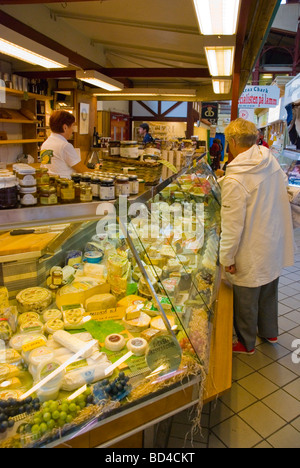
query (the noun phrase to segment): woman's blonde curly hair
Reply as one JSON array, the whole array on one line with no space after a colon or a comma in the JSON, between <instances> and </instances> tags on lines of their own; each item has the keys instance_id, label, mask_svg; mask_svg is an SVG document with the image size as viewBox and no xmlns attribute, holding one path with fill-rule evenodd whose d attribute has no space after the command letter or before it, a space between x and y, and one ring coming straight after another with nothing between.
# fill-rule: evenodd
<instances>
[{"instance_id":1,"label":"woman's blonde curly hair","mask_svg":"<svg viewBox=\"0 0 300 468\"><path fill-rule=\"evenodd\" d=\"M256 143L258 136L258 130L255 124L242 118L238 118L230 123L225 129L225 137L228 143L233 138L237 144L242 147L252 147Z\"/></svg>"}]
</instances>

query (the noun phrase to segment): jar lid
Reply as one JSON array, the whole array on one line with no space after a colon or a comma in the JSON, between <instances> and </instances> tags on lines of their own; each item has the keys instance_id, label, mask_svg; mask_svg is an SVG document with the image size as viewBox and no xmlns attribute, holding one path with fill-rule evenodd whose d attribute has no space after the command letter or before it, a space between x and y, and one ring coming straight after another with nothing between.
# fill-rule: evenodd
<instances>
[{"instance_id":1,"label":"jar lid","mask_svg":"<svg viewBox=\"0 0 300 468\"><path fill-rule=\"evenodd\" d=\"M22 187L24 186L20 187L20 192L21 194L30 193L35 193L37 191L37 187L36 186L30 187Z\"/></svg>"},{"instance_id":2,"label":"jar lid","mask_svg":"<svg viewBox=\"0 0 300 468\"><path fill-rule=\"evenodd\" d=\"M137 177L139 176L135 175L131 174L133 175L129 175L129 180L136 180L139 178Z\"/></svg>"},{"instance_id":3,"label":"jar lid","mask_svg":"<svg viewBox=\"0 0 300 468\"><path fill-rule=\"evenodd\" d=\"M29 167L27 168L20 168L18 172L22 175L23 174L32 174L36 173L36 169L34 168Z\"/></svg>"},{"instance_id":4,"label":"jar lid","mask_svg":"<svg viewBox=\"0 0 300 468\"><path fill-rule=\"evenodd\" d=\"M15 176L11 175L0 175L0 189L13 187L16 186L17 186L17 181Z\"/></svg>"},{"instance_id":5,"label":"jar lid","mask_svg":"<svg viewBox=\"0 0 300 468\"><path fill-rule=\"evenodd\" d=\"M114 182L114 180L110 178L102 178L100 181L100 183L109 183L113 184Z\"/></svg>"},{"instance_id":6,"label":"jar lid","mask_svg":"<svg viewBox=\"0 0 300 468\"><path fill-rule=\"evenodd\" d=\"M119 176L115 179L117 179L117 181L124 182L128 182L129 180L129 178L124 176Z\"/></svg>"}]
</instances>

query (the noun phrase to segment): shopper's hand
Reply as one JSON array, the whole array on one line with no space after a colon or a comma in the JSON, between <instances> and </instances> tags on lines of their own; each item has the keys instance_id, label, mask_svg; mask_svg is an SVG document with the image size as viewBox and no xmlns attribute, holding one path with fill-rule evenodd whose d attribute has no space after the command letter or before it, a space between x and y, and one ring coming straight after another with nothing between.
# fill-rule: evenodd
<instances>
[{"instance_id":1,"label":"shopper's hand","mask_svg":"<svg viewBox=\"0 0 300 468\"><path fill-rule=\"evenodd\" d=\"M232 265L228 267L225 267L225 271L230 274L235 274L237 270L236 271L236 266L234 265Z\"/></svg>"}]
</instances>

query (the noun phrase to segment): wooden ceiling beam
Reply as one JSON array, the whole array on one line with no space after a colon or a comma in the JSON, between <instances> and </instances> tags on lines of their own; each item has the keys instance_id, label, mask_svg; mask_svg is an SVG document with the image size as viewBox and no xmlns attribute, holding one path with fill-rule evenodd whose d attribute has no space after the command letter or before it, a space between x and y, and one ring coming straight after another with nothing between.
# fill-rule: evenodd
<instances>
[{"instance_id":1,"label":"wooden ceiling beam","mask_svg":"<svg viewBox=\"0 0 300 468\"><path fill-rule=\"evenodd\" d=\"M210 78L210 74L208 68L174 68L168 67L170 68L103 68L101 72L110 77L115 78L122 78L126 77L135 78L197 78Z\"/></svg>"}]
</instances>

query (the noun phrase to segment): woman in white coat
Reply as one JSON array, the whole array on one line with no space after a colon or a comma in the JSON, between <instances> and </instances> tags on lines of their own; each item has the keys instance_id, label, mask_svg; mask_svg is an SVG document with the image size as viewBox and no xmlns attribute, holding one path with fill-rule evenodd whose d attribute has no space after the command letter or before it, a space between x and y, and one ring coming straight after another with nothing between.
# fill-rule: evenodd
<instances>
[{"instance_id":1,"label":"woman in white coat","mask_svg":"<svg viewBox=\"0 0 300 468\"><path fill-rule=\"evenodd\" d=\"M240 118L229 124L225 131L225 136L234 159L227 167L226 175L221 182L222 192L222 207L221 211L222 229L220 251L220 262L225 268L227 276L233 285L234 295L234 323L238 341L233 346L233 352L254 354L257 333L271 343L276 343L278 334L278 282L283 268L294 264L294 249L293 230L290 206L286 189L285 175L269 149L256 145L257 127L252 123Z\"/></svg>"}]
</instances>

